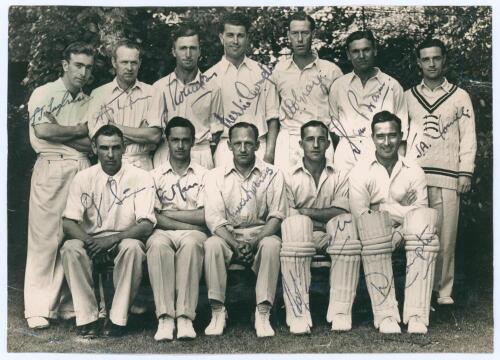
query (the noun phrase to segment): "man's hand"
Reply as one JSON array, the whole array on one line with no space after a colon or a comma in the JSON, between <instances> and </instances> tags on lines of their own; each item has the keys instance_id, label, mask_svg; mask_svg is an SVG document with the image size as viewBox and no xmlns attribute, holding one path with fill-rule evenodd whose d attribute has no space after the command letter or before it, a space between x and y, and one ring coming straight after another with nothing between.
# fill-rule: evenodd
<instances>
[{"instance_id":1,"label":"man's hand","mask_svg":"<svg viewBox=\"0 0 500 360\"><path fill-rule=\"evenodd\" d=\"M97 256L102 255L109 249L113 247L114 245L118 243L118 238L114 235L111 235L99 238L95 238L91 237L85 240L85 247L90 258L93 259Z\"/></svg>"},{"instance_id":2,"label":"man's hand","mask_svg":"<svg viewBox=\"0 0 500 360\"><path fill-rule=\"evenodd\" d=\"M310 216L311 212L309 208L300 208L298 209L297 209L299 213L299 214L303 215L311 217Z\"/></svg>"},{"instance_id":3,"label":"man's hand","mask_svg":"<svg viewBox=\"0 0 500 360\"><path fill-rule=\"evenodd\" d=\"M47 111L46 110L43 114L43 116L49 120L52 124L58 124L57 120L53 114Z\"/></svg>"},{"instance_id":4,"label":"man's hand","mask_svg":"<svg viewBox=\"0 0 500 360\"><path fill-rule=\"evenodd\" d=\"M253 263L254 257L254 253L252 244L247 242L240 242L238 245L238 254L239 260L248 266L249 266Z\"/></svg>"},{"instance_id":5,"label":"man's hand","mask_svg":"<svg viewBox=\"0 0 500 360\"><path fill-rule=\"evenodd\" d=\"M413 204L416 200L416 192L413 188L406 193L401 201L401 205L405 206L409 206Z\"/></svg>"},{"instance_id":6,"label":"man's hand","mask_svg":"<svg viewBox=\"0 0 500 360\"><path fill-rule=\"evenodd\" d=\"M471 187L471 178L467 176L459 176L458 181L458 188L457 190L459 194L466 193L470 191Z\"/></svg>"}]
</instances>

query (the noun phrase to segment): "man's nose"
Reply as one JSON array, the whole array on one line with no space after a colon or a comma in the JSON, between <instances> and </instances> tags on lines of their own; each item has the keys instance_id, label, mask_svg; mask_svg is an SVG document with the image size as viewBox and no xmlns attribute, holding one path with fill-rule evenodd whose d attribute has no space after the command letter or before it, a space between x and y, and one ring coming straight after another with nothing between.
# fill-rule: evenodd
<instances>
[{"instance_id":1,"label":"man's nose","mask_svg":"<svg viewBox=\"0 0 500 360\"><path fill-rule=\"evenodd\" d=\"M107 153L108 158L112 159L114 156L114 154L113 149L109 149Z\"/></svg>"},{"instance_id":2,"label":"man's nose","mask_svg":"<svg viewBox=\"0 0 500 360\"><path fill-rule=\"evenodd\" d=\"M320 147L319 146L319 141L318 139L314 139L313 147L316 148Z\"/></svg>"},{"instance_id":3,"label":"man's nose","mask_svg":"<svg viewBox=\"0 0 500 360\"><path fill-rule=\"evenodd\" d=\"M186 55L187 55L188 58L190 58L192 53L192 50L188 48L187 51Z\"/></svg>"},{"instance_id":4,"label":"man's nose","mask_svg":"<svg viewBox=\"0 0 500 360\"><path fill-rule=\"evenodd\" d=\"M387 136L385 137L384 138L384 145L389 145L389 137Z\"/></svg>"}]
</instances>

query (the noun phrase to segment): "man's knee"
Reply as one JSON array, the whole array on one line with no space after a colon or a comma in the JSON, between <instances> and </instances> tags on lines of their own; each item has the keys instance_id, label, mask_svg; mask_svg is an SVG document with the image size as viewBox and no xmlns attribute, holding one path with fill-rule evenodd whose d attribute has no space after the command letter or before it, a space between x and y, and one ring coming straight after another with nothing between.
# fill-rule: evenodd
<instances>
[{"instance_id":1,"label":"man's knee","mask_svg":"<svg viewBox=\"0 0 500 360\"><path fill-rule=\"evenodd\" d=\"M84 242L81 240L76 239L72 239L70 240L66 240L61 248L61 257L64 258L71 256L78 256L83 254L87 254L84 246Z\"/></svg>"},{"instance_id":2,"label":"man's knee","mask_svg":"<svg viewBox=\"0 0 500 360\"><path fill-rule=\"evenodd\" d=\"M264 237L260 242L259 245L259 250L263 252L263 254L268 254L274 256L279 257L279 255L281 247L281 242L279 237L275 235L271 236Z\"/></svg>"},{"instance_id":3,"label":"man's knee","mask_svg":"<svg viewBox=\"0 0 500 360\"><path fill-rule=\"evenodd\" d=\"M155 230L151 236L148 239L146 243L146 250L148 255L155 253L162 253L166 251L172 250L171 243L170 239L162 234L161 230Z\"/></svg>"},{"instance_id":4,"label":"man's knee","mask_svg":"<svg viewBox=\"0 0 500 360\"><path fill-rule=\"evenodd\" d=\"M119 245L119 249L120 253L141 256L145 256L144 249L145 251L145 246L143 242L139 240L135 239L128 238L122 240Z\"/></svg>"},{"instance_id":5,"label":"man's knee","mask_svg":"<svg viewBox=\"0 0 500 360\"><path fill-rule=\"evenodd\" d=\"M216 235L209 237L204 243L204 249L206 254L211 254L219 252L222 252L223 248L224 240L220 237Z\"/></svg>"},{"instance_id":6,"label":"man's knee","mask_svg":"<svg viewBox=\"0 0 500 360\"><path fill-rule=\"evenodd\" d=\"M207 235L200 231L194 230L188 233L182 241L182 245L181 246L186 249L193 250L203 250L205 240L207 239Z\"/></svg>"}]
</instances>

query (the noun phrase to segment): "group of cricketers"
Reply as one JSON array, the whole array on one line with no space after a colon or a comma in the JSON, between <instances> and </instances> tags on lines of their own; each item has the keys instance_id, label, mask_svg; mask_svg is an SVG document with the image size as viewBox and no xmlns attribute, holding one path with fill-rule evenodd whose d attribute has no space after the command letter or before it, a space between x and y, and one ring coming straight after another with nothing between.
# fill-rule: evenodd
<instances>
[{"instance_id":1,"label":"group of cricketers","mask_svg":"<svg viewBox=\"0 0 500 360\"><path fill-rule=\"evenodd\" d=\"M376 327L382 333L399 333L401 319L395 295L391 255L398 246L405 248L407 261L403 319L410 333L427 333L432 291L440 305L453 305L454 256L460 195L470 190L476 150L474 113L468 93L445 80L446 48L439 39L427 39L416 48L416 60L424 79L405 93L398 81L374 66L377 53L376 41L371 31L356 31L346 38L346 52L354 71L344 75L336 64L319 58L310 48L315 34L315 20L302 11L290 15L287 35L293 54L271 68L246 57L251 22L241 13L229 13L222 19L219 36L225 52L220 61L203 74L198 68L201 35L194 25L181 25L173 35L175 70L151 86L136 79L141 63L141 48L128 40L118 41L111 56L116 78L86 95L81 90L91 76L95 49L81 42L69 44L62 55L63 76L34 90L29 102L30 140L37 157L32 176L29 209L28 253L25 280L25 316L30 328L47 328L50 319L75 317L80 337L122 336L147 265L159 325L154 340L193 339L200 280L204 273L212 318L204 334L221 336L227 323L225 301L228 266L234 262L252 269L256 276L255 330L258 337L275 336L269 320L281 271L287 325L293 334L308 334L313 325L309 306L310 266L314 254L330 256L330 298L326 317L334 331L349 331L352 326L352 311L362 263ZM104 329L99 328L102 307L96 296L93 272L97 263L113 263L114 296ZM90 153L97 155L98 163L90 166Z\"/></svg>"}]
</instances>

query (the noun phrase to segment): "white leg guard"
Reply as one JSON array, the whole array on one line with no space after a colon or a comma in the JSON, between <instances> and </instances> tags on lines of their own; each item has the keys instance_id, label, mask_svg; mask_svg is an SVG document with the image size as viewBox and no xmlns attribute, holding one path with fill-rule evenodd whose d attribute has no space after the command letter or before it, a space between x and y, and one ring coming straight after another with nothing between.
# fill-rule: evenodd
<instances>
[{"instance_id":1,"label":"white leg guard","mask_svg":"<svg viewBox=\"0 0 500 360\"><path fill-rule=\"evenodd\" d=\"M418 208L406 214L403 225L403 231L405 242L405 247L407 260L406 273L405 298L404 302L403 321L406 324L412 316L418 316L420 321L428 327L429 321L429 316L432 288L434 280L435 264L439 248L439 240L436 234L436 226L438 218L438 214L435 209L427 208Z\"/></svg>"},{"instance_id":2,"label":"white leg guard","mask_svg":"<svg viewBox=\"0 0 500 360\"><path fill-rule=\"evenodd\" d=\"M280 254L284 299L286 310L286 320L291 332L299 334L304 333L309 333L312 325L312 321L309 308L309 288L311 280L310 268L312 257L316 252L313 241L313 223L309 217L302 215L294 215L284 220L281 226L283 242Z\"/></svg>"},{"instance_id":3,"label":"white leg guard","mask_svg":"<svg viewBox=\"0 0 500 360\"><path fill-rule=\"evenodd\" d=\"M370 296L374 318L374 324L377 329L384 318L391 317L398 323L400 319L394 288L394 282L392 266L392 223L388 212L383 211L381 212L366 213L357 218L357 224L359 236L362 246L362 250L361 254L364 268L366 284Z\"/></svg>"},{"instance_id":4,"label":"white leg guard","mask_svg":"<svg viewBox=\"0 0 500 360\"><path fill-rule=\"evenodd\" d=\"M330 240L327 252L331 257L330 280L330 299L327 314L327 321L332 322L332 330L341 330L346 331L351 329L352 325L352 307L356 294L359 277L360 265L361 243L358 237L355 224L351 214L342 214L330 220L326 226L327 232L330 236Z\"/></svg>"}]
</instances>

